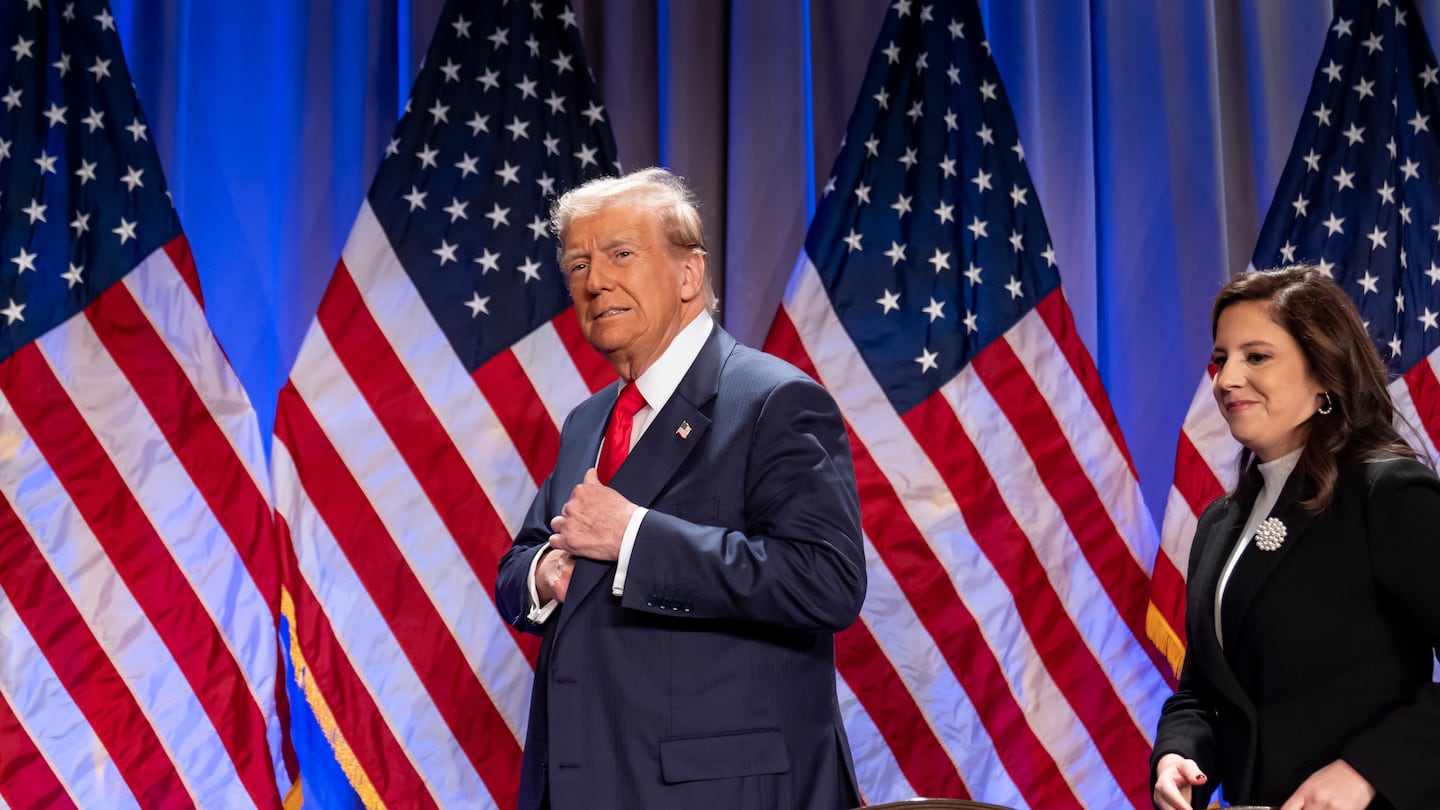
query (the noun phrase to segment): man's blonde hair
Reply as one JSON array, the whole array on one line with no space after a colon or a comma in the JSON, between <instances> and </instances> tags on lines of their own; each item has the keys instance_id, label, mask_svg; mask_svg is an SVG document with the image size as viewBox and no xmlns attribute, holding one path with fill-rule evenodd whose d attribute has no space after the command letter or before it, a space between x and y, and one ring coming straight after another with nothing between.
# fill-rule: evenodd
<instances>
[{"instance_id":1,"label":"man's blonde hair","mask_svg":"<svg viewBox=\"0 0 1440 810\"><path fill-rule=\"evenodd\" d=\"M714 291L709 254L706 247L697 198L681 178L662 168L646 168L618 177L603 177L592 180L565 193L551 206L550 227L557 240L557 254L563 254L566 232L575 218L591 215L609 206L623 204L650 209L658 217L662 231L670 245L680 251L699 255L704 263L703 291L707 310L714 316L718 311L718 299Z\"/></svg>"}]
</instances>

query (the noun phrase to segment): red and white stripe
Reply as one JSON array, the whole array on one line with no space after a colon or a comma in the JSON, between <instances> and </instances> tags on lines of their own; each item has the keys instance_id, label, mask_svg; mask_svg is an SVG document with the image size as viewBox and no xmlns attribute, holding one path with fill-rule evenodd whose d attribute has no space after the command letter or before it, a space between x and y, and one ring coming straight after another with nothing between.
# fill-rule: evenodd
<instances>
[{"instance_id":1,"label":"red and white stripe","mask_svg":"<svg viewBox=\"0 0 1440 810\"><path fill-rule=\"evenodd\" d=\"M492 592L496 567L558 451L560 424L570 409L613 378L613 372L585 345L568 311L469 375L411 282L367 204L363 206L279 404L272 472L278 509L291 537L295 564L287 579L300 657L318 689L311 697L323 724L332 723L353 757L351 780L367 803L510 808L515 799L537 640L514 633L497 615Z\"/></svg>"},{"instance_id":2,"label":"red and white stripe","mask_svg":"<svg viewBox=\"0 0 1440 810\"><path fill-rule=\"evenodd\" d=\"M1164 625L1152 628L1152 638L1169 656L1175 671L1179 670L1185 647L1184 625L1185 585L1190 550L1199 516L1210 502L1235 486L1238 474L1237 461L1241 446L1234 440L1213 396L1211 376L1203 375L1185 419L1178 442L1175 476L1167 503L1161 539L1161 552L1156 559L1151 600L1153 615L1164 619ZM1421 456L1440 463L1436 448L1440 441L1440 349L1388 385L1397 412L1396 427Z\"/></svg>"},{"instance_id":3,"label":"red and white stripe","mask_svg":"<svg viewBox=\"0 0 1440 810\"><path fill-rule=\"evenodd\" d=\"M861 622L838 638L839 673L854 700L845 703L855 739L874 728L889 746L885 754L857 745L862 787L871 801L899 799L913 794L962 795L1038 808L1114 806L1120 796L1138 808L1149 806L1147 761L1159 706L1169 687L1144 636L1148 570L1157 542L1118 428L1061 295L1056 291L933 397L902 416L893 409L838 320L811 262L802 254L766 348L808 370L836 396L851 432L870 564L870 588ZM897 768L906 780L884 781Z\"/></svg>"},{"instance_id":4,"label":"red and white stripe","mask_svg":"<svg viewBox=\"0 0 1440 810\"><path fill-rule=\"evenodd\" d=\"M206 324L188 249L182 237L156 252L79 314L0 363L0 616L6 647L0 665L0 734L26 756L0 758L0 796L11 806L278 806L291 781L283 753L282 713L277 701L279 568L257 424L250 404Z\"/></svg>"}]
</instances>

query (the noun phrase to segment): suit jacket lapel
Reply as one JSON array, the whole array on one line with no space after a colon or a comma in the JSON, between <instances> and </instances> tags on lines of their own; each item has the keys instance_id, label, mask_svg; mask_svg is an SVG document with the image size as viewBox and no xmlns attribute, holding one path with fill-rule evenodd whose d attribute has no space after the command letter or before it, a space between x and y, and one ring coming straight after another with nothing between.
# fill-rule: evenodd
<instances>
[{"instance_id":1,"label":"suit jacket lapel","mask_svg":"<svg viewBox=\"0 0 1440 810\"><path fill-rule=\"evenodd\" d=\"M672 480L682 464L700 443L710 427L711 420L701 411L718 393L720 372L736 342L717 325L667 404L655 415L646 431L617 472L610 485L638 506L649 507L668 482Z\"/></svg>"},{"instance_id":2,"label":"suit jacket lapel","mask_svg":"<svg viewBox=\"0 0 1440 810\"><path fill-rule=\"evenodd\" d=\"M648 507L708 432L711 420L700 411L717 394L720 371L737 342L717 325L667 404L656 414L611 481L609 485L638 506ZM562 630L577 604L589 596L614 568L614 564L578 558L572 572L565 610L561 611L556 633ZM574 423L572 430L587 430L594 436L586 443L587 461L580 467L581 473L594 464L608 417L620 389L617 383L604 399L605 404L599 425Z\"/></svg>"},{"instance_id":3,"label":"suit jacket lapel","mask_svg":"<svg viewBox=\"0 0 1440 810\"><path fill-rule=\"evenodd\" d=\"M1246 515L1240 498L1231 497L1207 541L1193 581L1187 584L1188 588L1195 589L1196 604L1199 614L1199 636L1189 638L1190 650L1212 684L1236 705L1249 708L1250 702L1238 680L1226 661L1215 630L1216 589L1220 575L1244 523Z\"/></svg>"},{"instance_id":4,"label":"suit jacket lapel","mask_svg":"<svg viewBox=\"0 0 1440 810\"><path fill-rule=\"evenodd\" d=\"M563 453L557 461L555 480L563 489L553 494L561 503L569 499L571 489L582 480L586 470L595 466L610 414L613 409L621 386L617 381L588 403L592 408L577 412L567 429L579 438L578 449L573 453ZM568 609L584 598L613 569L613 565L582 558L576 558L565 604L560 610L555 632L558 634L573 611Z\"/></svg>"},{"instance_id":5,"label":"suit jacket lapel","mask_svg":"<svg viewBox=\"0 0 1440 810\"><path fill-rule=\"evenodd\" d=\"M1255 546L1252 540L1240 559L1227 585L1222 608L1222 617L1226 638L1237 642L1245 626L1247 615L1256 598L1263 590L1266 582L1295 547L1303 541L1303 536L1315 517L1301 507L1300 501L1312 495L1313 486L1301 486L1302 476L1297 469L1287 481L1270 515L1285 525L1286 533L1281 546L1273 551L1264 551Z\"/></svg>"},{"instance_id":6,"label":"suit jacket lapel","mask_svg":"<svg viewBox=\"0 0 1440 810\"><path fill-rule=\"evenodd\" d=\"M1237 649L1244 631L1245 616L1266 581L1301 538L1312 518L1297 503L1307 495L1300 491L1299 482L1302 476L1295 471L1287 482L1271 513L1288 527L1285 540L1277 551L1266 552L1252 546L1244 550L1227 584L1220 617L1225 628L1226 647L1222 649L1214 632L1216 586L1222 570L1249 516L1254 499L1231 498L1225 519L1216 530L1219 534L1206 549L1194 586L1202 589L1199 594L1204 626L1209 632L1200 639L1189 640L1210 683L1248 718L1251 728L1255 729L1256 715L1255 708L1225 654L1225 649ZM1249 790L1254 777L1255 755L1252 751L1241 773L1231 775L1232 785L1242 794Z\"/></svg>"}]
</instances>

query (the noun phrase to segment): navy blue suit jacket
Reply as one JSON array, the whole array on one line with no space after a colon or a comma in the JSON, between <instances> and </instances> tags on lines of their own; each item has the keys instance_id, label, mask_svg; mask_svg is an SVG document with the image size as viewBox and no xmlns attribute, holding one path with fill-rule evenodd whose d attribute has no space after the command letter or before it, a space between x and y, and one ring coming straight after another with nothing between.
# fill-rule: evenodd
<instances>
[{"instance_id":1,"label":"navy blue suit jacket","mask_svg":"<svg viewBox=\"0 0 1440 810\"><path fill-rule=\"evenodd\" d=\"M577 558L565 604L541 626L527 623L529 566L575 484L594 463L619 385L610 386L577 407L566 419L555 469L543 485L512 547L500 562L496 594L500 611L515 627L542 635L523 761L519 808L536 809L547 785L554 810L625 808L832 810L858 805L853 769L836 699L833 635L853 622L863 602L866 581L856 489L845 426L832 397L811 379L781 360L740 345L717 325L671 399L657 414L609 485L633 502L649 509L634 543L622 598L611 594L616 564Z\"/></svg>"}]
</instances>

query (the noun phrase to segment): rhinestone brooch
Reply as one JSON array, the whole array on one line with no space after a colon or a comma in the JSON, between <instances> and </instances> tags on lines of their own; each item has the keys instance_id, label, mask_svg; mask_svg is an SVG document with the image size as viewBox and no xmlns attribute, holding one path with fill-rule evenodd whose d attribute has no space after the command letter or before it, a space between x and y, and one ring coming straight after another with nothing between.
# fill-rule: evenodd
<instances>
[{"instance_id":1,"label":"rhinestone brooch","mask_svg":"<svg viewBox=\"0 0 1440 810\"><path fill-rule=\"evenodd\" d=\"M1272 552L1278 550L1283 543L1287 532L1285 525L1278 518L1270 517L1260 524L1255 533L1255 544L1260 551Z\"/></svg>"}]
</instances>

